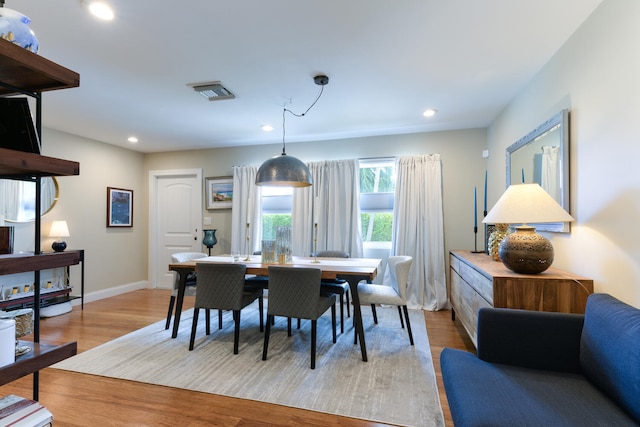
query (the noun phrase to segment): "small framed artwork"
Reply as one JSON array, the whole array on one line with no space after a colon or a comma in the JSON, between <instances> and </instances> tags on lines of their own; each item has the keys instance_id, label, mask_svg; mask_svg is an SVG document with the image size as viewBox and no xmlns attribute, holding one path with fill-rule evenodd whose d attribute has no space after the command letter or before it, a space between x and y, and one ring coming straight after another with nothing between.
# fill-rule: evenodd
<instances>
[{"instance_id":1,"label":"small framed artwork","mask_svg":"<svg viewBox=\"0 0 640 427\"><path fill-rule=\"evenodd\" d=\"M233 194L233 177L209 177L205 178L206 204L206 209L228 209L232 208Z\"/></svg>"},{"instance_id":2,"label":"small framed artwork","mask_svg":"<svg viewBox=\"0 0 640 427\"><path fill-rule=\"evenodd\" d=\"M133 223L133 190L121 189L119 188L107 187L107 227L132 227Z\"/></svg>"}]
</instances>

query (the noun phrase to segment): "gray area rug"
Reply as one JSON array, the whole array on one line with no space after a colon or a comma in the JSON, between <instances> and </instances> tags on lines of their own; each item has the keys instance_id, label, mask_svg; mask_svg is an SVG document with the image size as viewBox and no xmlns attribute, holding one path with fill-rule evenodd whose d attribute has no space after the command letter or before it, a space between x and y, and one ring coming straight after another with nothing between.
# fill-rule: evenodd
<instances>
[{"instance_id":1,"label":"gray area rug","mask_svg":"<svg viewBox=\"0 0 640 427\"><path fill-rule=\"evenodd\" d=\"M192 310L184 311L177 339L171 339L171 329L165 330L163 320L56 364L54 368L278 404L390 424L409 426L443 426L444 423L422 310L409 310L415 346L410 345L406 329L401 329L397 307L378 309L379 324L374 326L369 307L362 307L369 362L362 362L359 346L353 345L353 329L350 318L346 320L345 334L339 334L339 313L337 344L332 344L330 311L318 320L317 357L315 370L310 370L310 321L303 321L299 331L293 320L293 337L287 337L285 318L277 318L271 334L267 361L261 361L264 334L259 333L257 304L242 311L239 355L233 355L233 321L229 311L224 314L223 330L218 329L217 312L212 311L211 335L205 336L204 311L200 313L194 351L187 351L192 320Z\"/></svg>"}]
</instances>

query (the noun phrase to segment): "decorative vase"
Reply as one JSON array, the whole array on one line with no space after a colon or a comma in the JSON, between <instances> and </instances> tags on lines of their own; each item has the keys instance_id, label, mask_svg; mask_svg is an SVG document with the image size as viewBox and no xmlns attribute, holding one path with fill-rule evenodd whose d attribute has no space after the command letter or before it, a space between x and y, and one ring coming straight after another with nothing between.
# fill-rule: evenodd
<instances>
[{"instance_id":1,"label":"decorative vase","mask_svg":"<svg viewBox=\"0 0 640 427\"><path fill-rule=\"evenodd\" d=\"M499 246L503 239L507 236L509 224L500 223L495 225L495 229L490 235L488 241L489 255L496 261L501 261L499 254Z\"/></svg>"},{"instance_id":2,"label":"decorative vase","mask_svg":"<svg viewBox=\"0 0 640 427\"><path fill-rule=\"evenodd\" d=\"M29 24L31 21L28 17L17 11L4 7L0 7L0 38L7 40L29 50L34 53L37 53L39 48L39 44L34 32L30 29Z\"/></svg>"},{"instance_id":3,"label":"decorative vase","mask_svg":"<svg viewBox=\"0 0 640 427\"><path fill-rule=\"evenodd\" d=\"M217 230L218 229L205 229L207 230L203 230L204 234L204 237L202 241L203 245L205 245L209 250L209 256L211 248L217 244L217 239L215 234Z\"/></svg>"}]
</instances>

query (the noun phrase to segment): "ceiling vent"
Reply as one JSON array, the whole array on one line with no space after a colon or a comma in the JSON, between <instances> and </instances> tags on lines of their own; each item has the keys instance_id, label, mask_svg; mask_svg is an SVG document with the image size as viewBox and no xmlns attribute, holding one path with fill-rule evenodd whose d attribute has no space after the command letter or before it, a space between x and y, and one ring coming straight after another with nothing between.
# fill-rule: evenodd
<instances>
[{"instance_id":1,"label":"ceiling vent","mask_svg":"<svg viewBox=\"0 0 640 427\"><path fill-rule=\"evenodd\" d=\"M235 96L230 90L223 86L220 81L213 81L215 82L201 83L189 84L188 86L192 87L195 91L200 93L204 97L211 101L231 99L235 99Z\"/></svg>"}]
</instances>

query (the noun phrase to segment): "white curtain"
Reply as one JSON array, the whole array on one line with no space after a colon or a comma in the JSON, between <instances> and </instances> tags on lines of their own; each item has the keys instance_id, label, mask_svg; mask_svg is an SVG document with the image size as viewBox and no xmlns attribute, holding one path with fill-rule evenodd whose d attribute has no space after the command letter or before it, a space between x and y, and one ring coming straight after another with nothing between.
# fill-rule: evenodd
<instances>
[{"instance_id":1,"label":"white curtain","mask_svg":"<svg viewBox=\"0 0 640 427\"><path fill-rule=\"evenodd\" d=\"M260 250L262 230L261 227L261 218L262 204L260 187L255 185L255 179L259 166L233 166L233 182L231 251L243 254L252 254L255 250Z\"/></svg>"},{"instance_id":2,"label":"white curtain","mask_svg":"<svg viewBox=\"0 0 640 427\"><path fill-rule=\"evenodd\" d=\"M20 208L21 196L21 188L22 182L17 180L2 179L0 182L0 215L3 219L7 218L15 220L18 218L18 213Z\"/></svg>"},{"instance_id":3,"label":"white curtain","mask_svg":"<svg viewBox=\"0 0 640 427\"><path fill-rule=\"evenodd\" d=\"M561 186L560 177L560 167L559 163L560 159L560 146L543 146L542 149L541 176L541 187L547 191L558 203L562 204Z\"/></svg>"},{"instance_id":4,"label":"white curtain","mask_svg":"<svg viewBox=\"0 0 640 427\"><path fill-rule=\"evenodd\" d=\"M396 159L396 170L397 174L394 210L394 219L392 243L392 254L413 256L413 262L410 272L407 293L407 305L411 308L418 308L428 310L439 310L447 307L447 297L445 269L441 163L439 154L400 157Z\"/></svg>"},{"instance_id":5,"label":"white curtain","mask_svg":"<svg viewBox=\"0 0 640 427\"><path fill-rule=\"evenodd\" d=\"M312 191L305 192L300 190L294 190L292 214L294 245L294 255L302 255L307 256L315 250L340 250L349 252L352 257L363 257L359 207L359 167L357 159L345 160L312 162L307 164L312 175L313 182ZM314 226L317 222L317 248L314 248L315 231Z\"/></svg>"}]
</instances>

